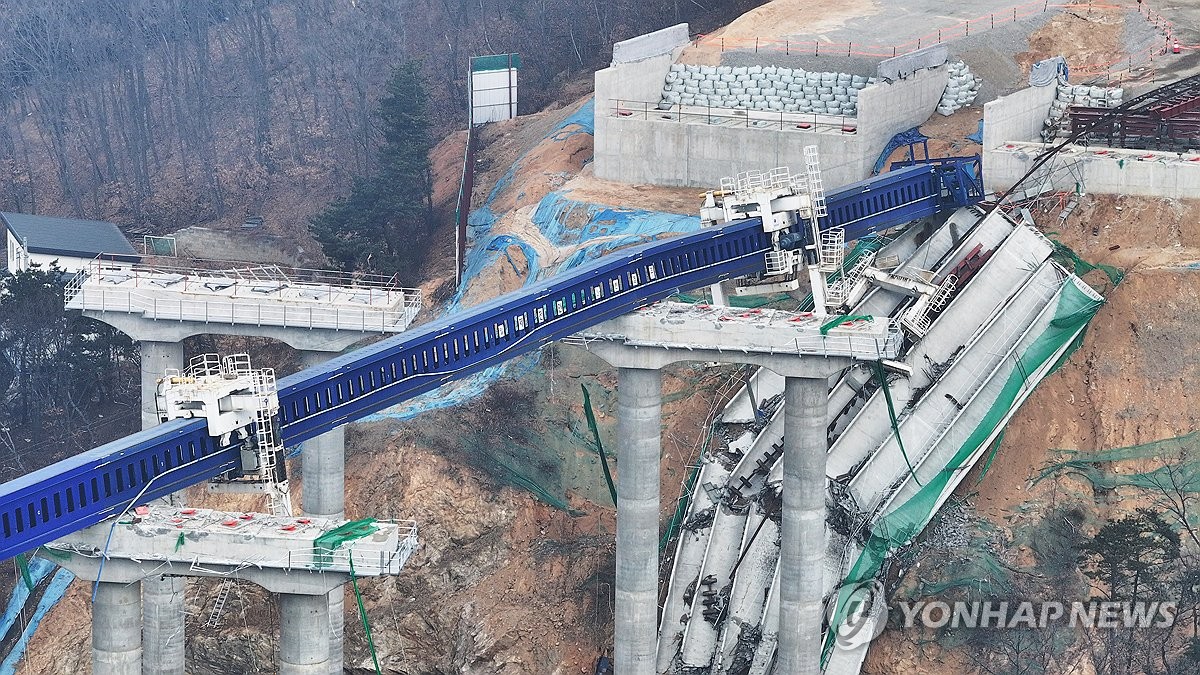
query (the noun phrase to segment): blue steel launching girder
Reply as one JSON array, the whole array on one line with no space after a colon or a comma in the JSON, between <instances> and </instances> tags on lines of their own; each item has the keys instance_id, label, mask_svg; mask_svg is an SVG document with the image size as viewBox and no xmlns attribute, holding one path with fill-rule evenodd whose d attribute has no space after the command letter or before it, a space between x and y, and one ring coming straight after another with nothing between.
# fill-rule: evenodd
<instances>
[{"instance_id":1,"label":"blue steel launching girder","mask_svg":"<svg viewBox=\"0 0 1200 675\"><path fill-rule=\"evenodd\" d=\"M756 218L623 249L477 306L415 328L279 381L281 440L289 446L544 345L677 292L764 271L764 254L772 244ZM240 458L237 444L224 446L208 434L206 420L177 420L122 438L0 485L0 559L5 559L120 513L133 504L145 502L237 469ZM837 190L828 196L829 226L845 227L847 240L977 202L983 195L976 157L912 166Z\"/></svg>"}]
</instances>

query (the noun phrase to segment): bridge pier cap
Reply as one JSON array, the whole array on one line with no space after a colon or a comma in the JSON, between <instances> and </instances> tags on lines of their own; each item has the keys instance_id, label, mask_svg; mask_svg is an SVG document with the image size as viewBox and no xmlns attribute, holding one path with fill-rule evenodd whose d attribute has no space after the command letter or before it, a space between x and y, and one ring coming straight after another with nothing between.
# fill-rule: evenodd
<instances>
[{"instance_id":1,"label":"bridge pier cap","mask_svg":"<svg viewBox=\"0 0 1200 675\"><path fill-rule=\"evenodd\" d=\"M766 368L784 377L808 379L827 379L852 365L853 360L846 357L797 356L793 354L779 355L734 352L727 349L670 349L628 345L611 341L589 341L585 341L584 348L615 368L643 369L658 370L672 364L697 361L752 365Z\"/></svg>"}]
</instances>

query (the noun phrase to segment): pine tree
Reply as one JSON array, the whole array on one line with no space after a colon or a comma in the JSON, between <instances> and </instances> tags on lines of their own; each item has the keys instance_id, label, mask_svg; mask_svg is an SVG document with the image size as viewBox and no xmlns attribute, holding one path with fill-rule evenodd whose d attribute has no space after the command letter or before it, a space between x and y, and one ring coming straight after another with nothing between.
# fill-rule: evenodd
<instances>
[{"instance_id":1,"label":"pine tree","mask_svg":"<svg viewBox=\"0 0 1200 675\"><path fill-rule=\"evenodd\" d=\"M430 142L426 85L417 65L409 62L395 68L387 84L378 114L383 142L379 155L379 169L374 176L356 179L349 196L332 204L312 221L310 228L327 256L344 270L365 269L369 271L398 275L403 282L415 282L417 267L428 249L432 226L432 178L429 160Z\"/></svg>"}]
</instances>

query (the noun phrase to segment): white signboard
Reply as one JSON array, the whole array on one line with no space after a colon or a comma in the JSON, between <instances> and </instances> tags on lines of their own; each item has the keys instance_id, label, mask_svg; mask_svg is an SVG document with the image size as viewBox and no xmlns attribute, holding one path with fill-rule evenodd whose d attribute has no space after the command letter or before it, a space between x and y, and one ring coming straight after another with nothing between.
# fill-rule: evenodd
<instances>
[{"instance_id":1,"label":"white signboard","mask_svg":"<svg viewBox=\"0 0 1200 675\"><path fill-rule=\"evenodd\" d=\"M505 54L501 55L473 57L471 61L470 83L471 119L473 125L483 123L511 119L517 116L517 74L520 64L519 54Z\"/></svg>"}]
</instances>

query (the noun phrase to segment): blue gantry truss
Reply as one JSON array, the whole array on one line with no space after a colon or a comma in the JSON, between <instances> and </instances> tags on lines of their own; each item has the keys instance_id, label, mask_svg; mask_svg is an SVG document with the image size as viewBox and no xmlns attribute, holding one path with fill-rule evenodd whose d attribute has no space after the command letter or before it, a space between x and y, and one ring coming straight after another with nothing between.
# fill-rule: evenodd
<instances>
[{"instance_id":1,"label":"blue gantry truss","mask_svg":"<svg viewBox=\"0 0 1200 675\"><path fill-rule=\"evenodd\" d=\"M772 243L755 218L627 248L472 308L428 323L279 381L281 435L285 445L292 445L400 402L678 292L764 271L764 255ZM231 471L239 465L238 445L224 445L208 434L205 420L176 420L101 446L0 485L0 559L5 559L124 511L132 504L145 502ZM980 201L983 196L978 157L915 164L830 193L828 226L844 226L848 240Z\"/></svg>"}]
</instances>

